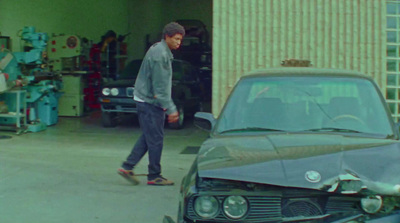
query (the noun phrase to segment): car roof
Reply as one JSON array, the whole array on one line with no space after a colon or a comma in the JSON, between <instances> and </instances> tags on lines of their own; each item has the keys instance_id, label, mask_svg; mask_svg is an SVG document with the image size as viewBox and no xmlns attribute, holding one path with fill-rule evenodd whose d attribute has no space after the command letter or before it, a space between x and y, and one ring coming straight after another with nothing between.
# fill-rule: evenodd
<instances>
[{"instance_id":1,"label":"car roof","mask_svg":"<svg viewBox=\"0 0 400 223\"><path fill-rule=\"evenodd\" d=\"M370 77L363 73L357 71L341 69L327 68L321 68L299 67L280 67L278 68L259 69L248 73L245 76L241 77L245 79L254 77L283 76L327 76L334 77L332 76L339 77L354 77L371 79Z\"/></svg>"}]
</instances>

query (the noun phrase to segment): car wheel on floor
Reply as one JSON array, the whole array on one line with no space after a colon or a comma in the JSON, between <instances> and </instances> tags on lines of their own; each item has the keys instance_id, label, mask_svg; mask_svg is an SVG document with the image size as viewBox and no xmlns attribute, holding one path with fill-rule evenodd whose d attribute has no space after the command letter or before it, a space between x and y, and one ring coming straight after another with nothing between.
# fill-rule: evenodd
<instances>
[{"instance_id":1,"label":"car wheel on floor","mask_svg":"<svg viewBox=\"0 0 400 223\"><path fill-rule=\"evenodd\" d=\"M174 129L182 129L184 125L184 110L182 106L178 106L177 109L179 113L179 118L177 122L173 123L168 123L169 128Z\"/></svg>"},{"instance_id":2,"label":"car wheel on floor","mask_svg":"<svg viewBox=\"0 0 400 223\"><path fill-rule=\"evenodd\" d=\"M116 114L117 113L109 112L102 112L102 123L103 127L115 127L117 125Z\"/></svg>"}]
</instances>

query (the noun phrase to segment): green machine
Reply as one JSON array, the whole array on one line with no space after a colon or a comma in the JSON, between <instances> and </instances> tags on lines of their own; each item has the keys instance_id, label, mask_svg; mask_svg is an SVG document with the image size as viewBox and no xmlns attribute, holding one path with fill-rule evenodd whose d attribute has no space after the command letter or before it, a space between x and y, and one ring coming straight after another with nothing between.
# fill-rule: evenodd
<instances>
[{"instance_id":1,"label":"green machine","mask_svg":"<svg viewBox=\"0 0 400 223\"><path fill-rule=\"evenodd\" d=\"M25 41L24 52L12 52L9 50L3 50L0 54L0 71L8 76L7 85L8 90L0 94L0 101L4 101L9 108L8 113L14 114L25 119L26 126L21 127L26 131L35 132L43 130L48 126L56 124L58 120L58 99L62 94L58 91L62 88L61 76L50 71L47 65L47 54L46 49L48 38L47 33L36 32L34 27L24 27L21 33L21 40ZM20 126L19 119L5 114L0 114L0 126ZM20 91L24 92L22 97L16 98L13 93L9 95L7 91Z\"/></svg>"}]
</instances>

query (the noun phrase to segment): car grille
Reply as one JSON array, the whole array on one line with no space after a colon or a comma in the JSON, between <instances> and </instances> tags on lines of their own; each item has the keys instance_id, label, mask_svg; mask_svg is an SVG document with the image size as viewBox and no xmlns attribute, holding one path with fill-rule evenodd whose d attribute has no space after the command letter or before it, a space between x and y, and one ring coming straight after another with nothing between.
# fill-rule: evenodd
<instances>
[{"instance_id":1,"label":"car grille","mask_svg":"<svg viewBox=\"0 0 400 223\"><path fill-rule=\"evenodd\" d=\"M348 215L353 215L362 212L359 207L359 198L355 198L342 196L320 196L312 198L305 197L301 198L297 197L290 198L275 196L245 196L249 202L249 210L247 214L243 219L239 219L239 221L252 222L298 222L299 218L307 218L307 217L324 219L330 216L329 219L334 219L336 214L340 213L341 217ZM193 197L188 201L187 217L195 222L233 222L233 220L226 217L221 209L217 216L213 219L202 220L195 212L193 205L195 198ZM216 196L221 205L226 196Z\"/></svg>"},{"instance_id":2,"label":"car grille","mask_svg":"<svg viewBox=\"0 0 400 223\"><path fill-rule=\"evenodd\" d=\"M302 216L308 217L309 216L316 216L323 215L323 211L321 209L319 204L311 200L307 199L303 199L299 198L301 199L288 199L286 203L285 201L282 206L282 215L287 218Z\"/></svg>"},{"instance_id":3,"label":"car grille","mask_svg":"<svg viewBox=\"0 0 400 223\"><path fill-rule=\"evenodd\" d=\"M247 214L246 221L251 222L262 222L267 220L270 221L276 221L281 219L281 197L269 197L247 196L246 198L248 199L250 208L250 212ZM189 219L190 218L194 220L199 220L199 218L193 209L193 205L194 199L191 199L188 205L189 209L188 210ZM227 219L221 210L220 213L213 219L216 221L220 221L222 222L227 220ZM217 198L221 204L226 196L218 196Z\"/></svg>"},{"instance_id":4,"label":"car grille","mask_svg":"<svg viewBox=\"0 0 400 223\"><path fill-rule=\"evenodd\" d=\"M330 197L325 208L326 212L330 214L340 213L349 212L361 212L361 210L359 207L360 202L360 198L352 197Z\"/></svg>"},{"instance_id":5,"label":"car grille","mask_svg":"<svg viewBox=\"0 0 400 223\"><path fill-rule=\"evenodd\" d=\"M133 97L134 91L134 87L128 87L126 90L126 95L129 97Z\"/></svg>"}]
</instances>

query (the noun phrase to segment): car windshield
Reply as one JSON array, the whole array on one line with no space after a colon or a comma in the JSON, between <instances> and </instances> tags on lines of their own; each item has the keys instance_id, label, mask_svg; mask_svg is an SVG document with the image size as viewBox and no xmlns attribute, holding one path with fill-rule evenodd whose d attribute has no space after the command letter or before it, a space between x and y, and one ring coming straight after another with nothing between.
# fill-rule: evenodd
<instances>
[{"instance_id":1,"label":"car windshield","mask_svg":"<svg viewBox=\"0 0 400 223\"><path fill-rule=\"evenodd\" d=\"M142 61L143 60L132 60L127 64L123 70L119 79L136 79L136 77L139 71Z\"/></svg>"},{"instance_id":2,"label":"car windshield","mask_svg":"<svg viewBox=\"0 0 400 223\"><path fill-rule=\"evenodd\" d=\"M394 134L389 120L390 116L385 108L384 102L378 93L379 89L369 80L360 78L340 77L302 76L304 77L254 77L241 80L233 91L225 107L222 111L215 129L216 134L245 132L247 133L274 132L332 132L373 134L379 137L387 137Z\"/></svg>"},{"instance_id":3,"label":"car windshield","mask_svg":"<svg viewBox=\"0 0 400 223\"><path fill-rule=\"evenodd\" d=\"M183 38L182 42L182 46L188 46L188 45L204 43L208 44L209 39L209 35L207 31L206 26L201 21L197 20L177 20L177 24L178 23L184 27L185 31L185 38Z\"/></svg>"},{"instance_id":4,"label":"car windshield","mask_svg":"<svg viewBox=\"0 0 400 223\"><path fill-rule=\"evenodd\" d=\"M132 60L126 65L121 74L119 78L120 79L126 80L127 79L136 79L137 76L139 72L142 62L142 60ZM184 73L183 74L183 69L187 69L183 64L183 62L179 62L175 60L172 61L173 79L179 80L183 77Z\"/></svg>"}]
</instances>

